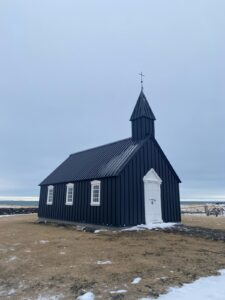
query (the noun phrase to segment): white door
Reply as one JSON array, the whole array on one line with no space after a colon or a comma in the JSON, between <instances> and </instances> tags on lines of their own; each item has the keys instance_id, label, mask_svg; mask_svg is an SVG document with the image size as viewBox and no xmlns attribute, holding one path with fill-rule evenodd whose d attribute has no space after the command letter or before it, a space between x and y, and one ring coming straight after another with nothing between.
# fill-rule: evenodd
<instances>
[{"instance_id":1,"label":"white door","mask_svg":"<svg viewBox=\"0 0 225 300\"><path fill-rule=\"evenodd\" d=\"M162 222L161 201L161 185L162 181L155 171L153 170L155 169L151 169L145 176L143 180L144 180L144 185L145 205L145 218L146 224Z\"/></svg>"}]
</instances>

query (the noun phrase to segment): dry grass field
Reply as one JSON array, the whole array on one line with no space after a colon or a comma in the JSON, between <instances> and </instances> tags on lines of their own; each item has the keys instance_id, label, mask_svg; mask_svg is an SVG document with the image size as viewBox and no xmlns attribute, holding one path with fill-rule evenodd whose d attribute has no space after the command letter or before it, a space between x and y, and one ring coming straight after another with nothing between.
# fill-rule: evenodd
<instances>
[{"instance_id":1,"label":"dry grass field","mask_svg":"<svg viewBox=\"0 0 225 300\"><path fill-rule=\"evenodd\" d=\"M197 226L207 228L216 229L220 229L225 231L225 216L217 216L219 217L212 216L208 216L208 217L204 215L200 216L194 215L184 215L182 219L183 224L190 226Z\"/></svg>"},{"instance_id":2,"label":"dry grass field","mask_svg":"<svg viewBox=\"0 0 225 300\"><path fill-rule=\"evenodd\" d=\"M155 297L164 292L171 286L178 286L184 283L193 281L199 277L215 274L218 269L225 268L225 246L224 242L171 233L160 231L117 232L109 231L94 233L80 231L74 227L67 227L63 226L36 224L37 215L29 215L0 218L0 299L75 299L86 291L91 291L96 295L96 299L137 299L148 296ZM185 216L183 222L190 226L207 226L225 230L225 218ZM143 279L137 284L130 284L136 276ZM115 295L109 292L119 290L125 290ZM98 264L109 260L112 264ZM58 298L49 298L52 296L58 296Z\"/></svg>"}]
</instances>

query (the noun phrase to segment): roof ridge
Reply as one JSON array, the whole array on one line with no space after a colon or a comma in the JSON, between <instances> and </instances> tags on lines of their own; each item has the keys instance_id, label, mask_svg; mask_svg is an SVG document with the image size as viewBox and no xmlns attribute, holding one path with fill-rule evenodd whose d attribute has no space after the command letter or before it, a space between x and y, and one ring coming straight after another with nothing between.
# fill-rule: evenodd
<instances>
[{"instance_id":1,"label":"roof ridge","mask_svg":"<svg viewBox=\"0 0 225 300\"><path fill-rule=\"evenodd\" d=\"M130 136L129 138L127 138L113 142L105 144L91 148L83 150L73 153L70 154L69 157L74 155L89 151L93 151L92 150L107 146L108 146L124 141L132 139Z\"/></svg>"}]
</instances>

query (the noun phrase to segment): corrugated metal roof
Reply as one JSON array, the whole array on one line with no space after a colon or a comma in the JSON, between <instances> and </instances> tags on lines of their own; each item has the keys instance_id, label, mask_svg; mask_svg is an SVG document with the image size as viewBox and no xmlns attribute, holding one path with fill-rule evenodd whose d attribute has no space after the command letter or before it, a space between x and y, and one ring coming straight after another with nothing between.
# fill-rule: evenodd
<instances>
[{"instance_id":1,"label":"corrugated metal roof","mask_svg":"<svg viewBox=\"0 0 225 300\"><path fill-rule=\"evenodd\" d=\"M157 120L156 119L150 107L145 95L144 96L144 92L141 90L140 94L134 109L130 119L130 121L132 121L141 117L145 117L153 120Z\"/></svg>"},{"instance_id":2,"label":"corrugated metal roof","mask_svg":"<svg viewBox=\"0 0 225 300\"><path fill-rule=\"evenodd\" d=\"M103 177L117 176L121 170L121 169L128 161L138 150L142 145L146 141L144 140L137 141L130 138L112 143L87 150L70 155L68 159L67 159L54 171L43 181L42 181L40 185L46 185L64 182L76 181L88 179L105 178Z\"/></svg>"}]
</instances>

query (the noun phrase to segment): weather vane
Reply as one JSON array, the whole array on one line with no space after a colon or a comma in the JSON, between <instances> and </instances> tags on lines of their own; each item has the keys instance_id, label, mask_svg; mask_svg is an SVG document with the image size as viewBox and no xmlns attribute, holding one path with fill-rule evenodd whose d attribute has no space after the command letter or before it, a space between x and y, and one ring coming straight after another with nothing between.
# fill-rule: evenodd
<instances>
[{"instance_id":1,"label":"weather vane","mask_svg":"<svg viewBox=\"0 0 225 300\"><path fill-rule=\"evenodd\" d=\"M141 88L143 91L143 77L145 76L142 72L138 74L141 76Z\"/></svg>"}]
</instances>

